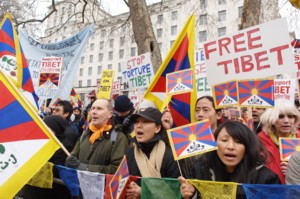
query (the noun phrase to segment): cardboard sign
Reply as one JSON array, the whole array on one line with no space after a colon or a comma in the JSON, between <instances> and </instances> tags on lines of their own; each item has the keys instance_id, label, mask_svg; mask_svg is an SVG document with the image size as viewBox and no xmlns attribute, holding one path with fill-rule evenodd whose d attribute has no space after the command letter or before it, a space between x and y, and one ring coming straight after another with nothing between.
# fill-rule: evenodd
<instances>
[{"instance_id":1,"label":"cardboard sign","mask_svg":"<svg viewBox=\"0 0 300 199\"><path fill-rule=\"evenodd\" d=\"M274 79L274 99L284 99L288 100L292 103L294 103L295 93L295 79Z\"/></svg>"},{"instance_id":2,"label":"cardboard sign","mask_svg":"<svg viewBox=\"0 0 300 199\"><path fill-rule=\"evenodd\" d=\"M205 43L204 47L207 70L208 84L212 85L236 79L240 80L245 79L262 78L285 73L292 73L297 71L297 67L292 53L292 49L290 42L289 33L286 20L284 17L267 23L245 29L231 35L221 37L216 40Z\"/></svg>"},{"instance_id":3,"label":"cardboard sign","mask_svg":"<svg viewBox=\"0 0 300 199\"><path fill-rule=\"evenodd\" d=\"M41 66L39 80L39 87L46 88L58 88L60 83L60 78L61 70L63 63L63 58L61 57L43 57L41 62Z\"/></svg>"},{"instance_id":4,"label":"cardboard sign","mask_svg":"<svg viewBox=\"0 0 300 199\"><path fill-rule=\"evenodd\" d=\"M99 91L97 95L97 98L102 98L110 100L111 99L112 87L113 80L114 76L114 71L112 70L103 70L102 74L102 78L101 79Z\"/></svg>"},{"instance_id":5,"label":"cardboard sign","mask_svg":"<svg viewBox=\"0 0 300 199\"><path fill-rule=\"evenodd\" d=\"M146 53L144 54L137 56L139 57L134 57L128 60L126 66L122 68L122 79L123 89L127 91L136 89L141 88L147 88L151 81L154 76L153 67L151 61L151 55L150 53Z\"/></svg>"}]
</instances>

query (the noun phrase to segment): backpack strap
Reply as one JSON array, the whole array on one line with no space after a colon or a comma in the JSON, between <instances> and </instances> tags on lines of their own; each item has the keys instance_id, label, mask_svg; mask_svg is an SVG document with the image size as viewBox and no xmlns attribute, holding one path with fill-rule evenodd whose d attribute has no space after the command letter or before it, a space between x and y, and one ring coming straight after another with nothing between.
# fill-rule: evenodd
<instances>
[{"instance_id":1,"label":"backpack strap","mask_svg":"<svg viewBox=\"0 0 300 199\"><path fill-rule=\"evenodd\" d=\"M115 129L113 129L110 136L111 147L113 147L116 141L118 133Z\"/></svg>"}]
</instances>

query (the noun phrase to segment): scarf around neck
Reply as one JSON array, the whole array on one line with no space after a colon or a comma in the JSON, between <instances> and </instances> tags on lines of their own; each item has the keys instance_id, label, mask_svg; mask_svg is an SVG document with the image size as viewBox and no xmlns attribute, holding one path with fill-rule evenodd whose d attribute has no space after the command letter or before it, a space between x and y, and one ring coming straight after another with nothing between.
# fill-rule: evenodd
<instances>
[{"instance_id":1,"label":"scarf around neck","mask_svg":"<svg viewBox=\"0 0 300 199\"><path fill-rule=\"evenodd\" d=\"M134 153L138 168L139 168L142 177L150 177L161 178L160 170L165 152L166 147L164 142L160 139L153 148L150 154L150 158L148 159L146 155L139 147L135 146L134 149Z\"/></svg>"},{"instance_id":2,"label":"scarf around neck","mask_svg":"<svg viewBox=\"0 0 300 199\"><path fill-rule=\"evenodd\" d=\"M105 125L100 128L100 129L96 127L91 123L89 124L89 128L93 133L90 137L90 142L93 144L95 141L96 140L102 136L104 131L109 131L112 127L112 125L105 124Z\"/></svg>"},{"instance_id":3,"label":"scarf around neck","mask_svg":"<svg viewBox=\"0 0 300 199\"><path fill-rule=\"evenodd\" d=\"M278 147L279 143L279 137L276 136L278 135L274 135L276 134L272 132L271 131L269 135L271 139ZM285 138L296 138L296 135L291 133L288 137Z\"/></svg>"}]
</instances>

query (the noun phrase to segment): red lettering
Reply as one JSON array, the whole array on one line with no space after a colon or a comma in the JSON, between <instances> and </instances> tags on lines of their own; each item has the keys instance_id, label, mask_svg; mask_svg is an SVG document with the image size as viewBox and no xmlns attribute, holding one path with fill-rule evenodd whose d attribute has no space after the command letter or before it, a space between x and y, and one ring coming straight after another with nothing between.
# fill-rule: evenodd
<instances>
[{"instance_id":1,"label":"red lettering","mask_svg":"<svg viewBox=\"0 0 300 199\"><path fill-rule=\"evenodd\" d=\"M216 49L216 48L209 49L209 46L216 44L216 41L214 41L204 44L204 47L205 57L208 61L209 57L209 54L217 50Z\"/></svg>"},{"instance_id":2,"label":"red lettering","mask_svg":"<svg viewBox=\"0 0 300 199\"><path fill-rule=\"evenodd\" d=\"M227 37L223 38L218 41L219 51L220 49L220 56L223 55L223 47L227 52L229 55L230 53L230 52L228 48L228 46L231 42L231 39Z\"/></svg>"},{"instance_id":3,"label":"red lettering","mask_svg":"<svg viewBox=\"0 0 300 199\"><path fill-rule=\"evenodd\" d=\"M261 29L258 28L254 29L247 31L248 43L249 50L257 48L262 47L262 44L261 43L255 44L257 45L253 44L253 42L261 40L261 36L257 36L255 37L251 34L256 34L254 33L261 31L259 30Z\"/></svg>"},{"instance_id":4,"label":"red lettering","mask_svg":"<svg viewBox=\"0 0 300 199\"><path fill-rule=\"evenodd\" d=\"M245 44L245 40L238 41L238 39L244 36L244 33L239 33L241 34L235 35L233 36L234 50L236 52L241 52L246 50L246 48L244 47L240 47L239 49L238 45Z\"/></svg>"},{"instance_id":5,"label":"red lettering","mask_svg":"<svg viewBox=\"0 0 300 199\"><path fill-rule=\"evenodd\" d=\"M240 73L239 65L238 58L235 58L234 61L235 71L236 73Z\"/></svg>"},{"instance_id":6,"label":"red lettering","mask_svg":"<svg viewBox=\"0 0 300 199\"><path fill-rule=\"evenodd\" d=\"M248 72L253 70L254 66L254 64L252 62L252 56L250 55L243 55L245 56L241 56L241 63L242 71L244 72Z\"/></svg>"},{"instance_id":7,"label":"red lettering","mask_svg":"<svg viewBox=\"0 0 300 199\"><path fill-rule=\"evenodd\" d=\"M287 44L285 45L280 46L270 49L271 54L273 52L277 52L278 64L281 65L283 64L282 55L281 51L285 49L288 49L289 47L289 45Z\"/></svg>"},{"instance_id":8,"label":"red lettering","mask_svg":"<svg viewBox=\"0 0 300 199\"><path fill-rule=\"evenodd\" d=\"M226 60L228 61L224 61L217 63L217 66L222 66L223 65L224 66L224 70L225 74L228 74L228 64L232 63L232 61L230 60Z\"/></svg>"},{"instance_id":9,"label":"red lettering","mask_svg":"<svg viewBox=\"0 0 300 199\"><path fill-rule=\"evenodd\" d=\"M268 61L268 57L260 57L267 54L267 51L263 51L261 52L255 53L254 56L256 61L257 69L258 71L266 68L270 68L270 65L269 64L265 65L262 65L263 60L264 61Z\"/></svg>"}]
</instances>

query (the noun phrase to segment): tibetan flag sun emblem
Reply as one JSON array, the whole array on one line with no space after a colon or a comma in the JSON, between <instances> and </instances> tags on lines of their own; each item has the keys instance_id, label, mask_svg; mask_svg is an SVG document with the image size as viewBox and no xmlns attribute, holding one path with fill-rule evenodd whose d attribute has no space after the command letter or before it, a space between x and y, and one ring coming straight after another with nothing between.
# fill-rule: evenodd
<instances>
[{"instance_id":1,"label":"tibetan flag sun emblem","mask_svg":"<svg viewBox=\"0 0 300 199\"><path fill-rule=\"evenodd\" d=\"M209 120L198 122L183 126L168 130L168 136L170 141L173 154L175 160L177 160L203 153L217 149L217 147L212 130L211 131Z\"/></svg>"},{"instance_id":2,"label":"tibetan flag sun emblem","mask_svg":"<svg viewBox=\"0 0 300 199\"><path fill-rule=\"evenodd\" d=\"M288 161L292 154L296 151L300 151L300 138L279 138L279 144L281 159L283 161Z\"/></svg>"}]
</instances>

